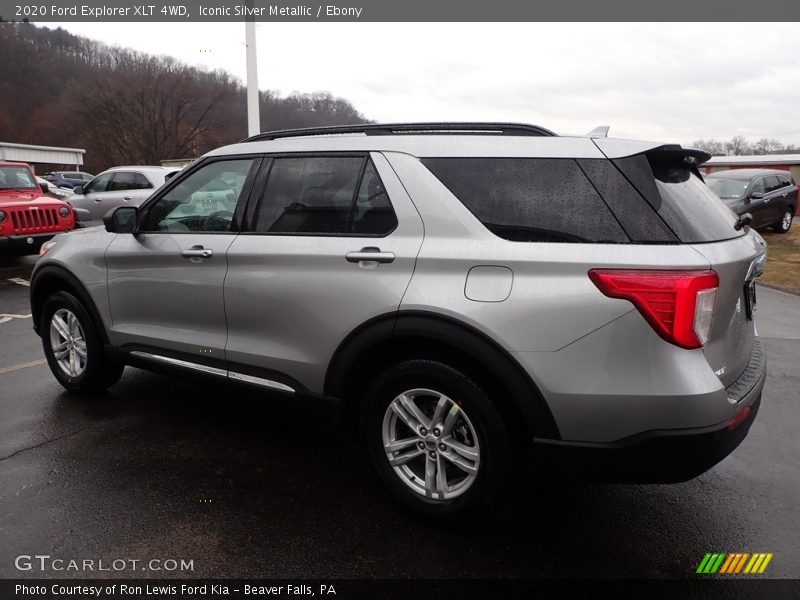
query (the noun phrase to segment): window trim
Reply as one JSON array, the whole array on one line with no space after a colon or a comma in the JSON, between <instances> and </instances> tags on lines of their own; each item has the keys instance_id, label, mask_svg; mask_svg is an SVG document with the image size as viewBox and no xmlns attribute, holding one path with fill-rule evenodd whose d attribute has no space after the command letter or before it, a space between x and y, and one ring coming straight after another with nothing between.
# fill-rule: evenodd
<instances>
[{"instance_id":1,"label":"window trim","mask_svg":"<svg viewBox=\"0 0 800 600\"><path fill-rule=\"evenodd\" d=\"M141 231L141 225L145 220L150 209L174 188L197 171L213 163L236 160L252 160L253 162L243 184L241 195L237 203L229 231L192 231L180 232L181 235L237 235L241 233L242 215L245 206L249 204L254 187L254 183L263 166L263 153L248 153L244 154L205 157L193 163L184 171L179 172L165 183L156 194L149 197L138 209L138 223L133 235L146 234L173 234L177 232L159 231Z\"/></svg>"},{"instance_id":2,"label":"window trim","mask_svg":"<svg viewBox=\"0 0 800 600\"><path fill-rule=\"evenodd\" d=\"M252 190L258 189L261 193L251 193L245 213L246 217L239 232L240 235L254 235L263 236L341 238L373 238L377 239L386 238L396 231L399 226L399 219L387 189L386 194L395 219L395 224L388 232L379 234L371 233L356 233L346 232L342 233L292 232L268 232L256 231L257 218L275 160L285 158L364 158L359 174L351 201L350 214L348 218L348 229L352 226L351 222L361 184L368 164L372 163L375 172L385 189L385 185L368 151L358 152L348 151L334 152L284 152L263 154L264 161L262 165L263 173L259 173L260 177L256 177L256 184Z\"/></svg>"}]
</instances>

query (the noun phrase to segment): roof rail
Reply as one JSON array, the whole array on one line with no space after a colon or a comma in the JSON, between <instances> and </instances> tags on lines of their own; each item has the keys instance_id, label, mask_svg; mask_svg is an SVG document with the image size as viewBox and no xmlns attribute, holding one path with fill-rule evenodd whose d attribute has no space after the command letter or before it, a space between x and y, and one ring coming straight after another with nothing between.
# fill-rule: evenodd
<instances>
[{"instance_id":1,"label":"roof rail","mask_svg":"<svg viewBox=\"0 0 800 600\"><path fill-rule=\"evenodd\" d=\"M512 123L481 123L459 122L436 122L432 123L363 124L280 130L262 133L246 138L243 142L274 140L280 138L360 133L370 136L377 135L412 134L473 134L524 136L556 136L554 132L535 125Z\"/></svg>"}]
</instances>

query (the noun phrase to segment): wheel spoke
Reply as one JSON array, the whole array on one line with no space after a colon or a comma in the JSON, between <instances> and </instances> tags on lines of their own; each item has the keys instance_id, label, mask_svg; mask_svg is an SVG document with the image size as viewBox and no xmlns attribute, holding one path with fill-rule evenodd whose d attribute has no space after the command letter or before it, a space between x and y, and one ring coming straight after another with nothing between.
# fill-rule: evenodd
<instances>
[{"instance_id":1,"label":"wheel spoke","mask_svg":"<svg viewBox=\"0 0 800 600\"><path fill-rule=\"evenodd\" d=\"M411 446L416 446L419 442L419 438L408 438L401 440L395 440L385 444L384 448L387 453L397 452L401 450L405 449Z\"/></svg>"},{"instance_id":2,"label":"wheel spoke","mask_svg":"<svg viewBox=\"0 0 800 600\"><path fill-rule=\"evenodd\" d=\"M67 347L67 342L62 342L57 346L53 348L53 353L57 359L62 359L67 353L68 348Z\"/></svg>"},{"instance_id":3,"label":"wheel spoke","mask_svg":"<svg viewBox=\"0 0 800 600\"><path fill-rule=\"evenodd\" d=\"M415 403L414 400L402 393L398 398L399 401L405 410L416 419L419 424L427 429L430 429L431 424L430 420L426 417Z\"/></svg>"},{"instance_id":4,"label":"wheel spoke","mask_svg":"<svg viewBox=\"0 0 800 600\"><path fill-rule=\"evenodd\" d=\"M397 466L402 465L424 454L424 452L416 447L408 452L395 456L388 455L390 466Z\"/></svg>"},{"instance_id":5,"label":"wheel spoke","mask_svg":"<svg viewBox=\"0 0 800 600\"><path fill-rule=\"evenodd\" d=\"M86 343L81 341L80 342L76 340L74 346L77 353L81 358L85 360L87 356Z\"/></svg>"},{"instance_id":6,"label":"wheel spoke","mask_svg":"<svg viewBox=\"0 0 800 600\"><path fill-rule=\"evenodd\" d=\"M403 406L402 407L396 399L391 405L391 409L398 417L410 430L416 434L418 434L420 424L407 412Z\"/></svg>"},{"instance_id":7,"label":"wheel spoke","mask_svg":"<svg viewBox=\"0 0 800 600\"><path fill-rule=\"evenodd\" d=\"M444 419L451 401L448 397L442 394L436 406L433 417L431 420L432 426L436 426L442 423Z\"/></svg>"},{"instance_id":8,"label":"wheel spoke","mask_svg":"<svg viewBox=\"0 0 800 600\"><path fill-rule=\"evenodd\" d=\"M70 335L74 337L76 332L75 333L76 319L72 313L68 313L67 318L67 322L68 328Z\"/></svg>"},{"instance_id":9,"label":"wheel spoke","mask_svg":"<svg viewBox=\"0 0 800 600\"><path fill-rule=\"evenodd\" d=\"M438 455L436 461L436 487L440 498L444 499L448 489L446 477L445 465L442 460L441 455Z\"/></svg>"},{"instance_id":10,"label":"wheel spoke","mask_svg":"<svg viewBox=\"0 0 800 600\"><path fill-rule=\"evenodd\" d=\"M54 315L51 322L58 332L61 337L66 340L69 339L70 334L68 326L61 316Z\"/></svg>"},{"instance_id":11,"label":"wheel spoke","mask_svg":"<svg viewBox=\"0 0 800 600\"><path fill-rule=\"evenodd\" d=\"M451 437L450 438L444 439L443 442L449 449L454 451L469 460L474 461L478 459L479 453L476 448L464 445Z\"/></svg>"},{"instance_id":12,"label":"wheel spoke","mask_svg":"<svg viewBox=\"0 0 800 600\"><path fill-rule=\"evenodd\" d=\"M444 436L449 435L458 419L460 411L460 408L457 404L453 403L448 413L443 425L441 435Z\"/></svg>"},{"instance_id":13,"label":"wheel spoke","mask_svg":"<svg viewBox=\"0 0 800 600\"><path fill-rule=\"evenodd\" d=\"M434 493L436 490L436 461L426 458L425 463L425 488L427 497L432 498Z\"/></svg>"},{"instance_id":14,"label":"wheel spoke","mask_svg":"<svg viewBox=\"0 0 800 600\"><path fill-rule=\"evenodd\" d=\"M464 458L456 453L454 452L449 451L445 452L441 452L440 455L461 470L468 474L473 475L477 474L478 469L476 463Z\"/></svg>"},{"instance_id":15,"label":"wheel spoke","mask_svg":"<svg viewBox=\"0 0 800 600\"><path fill-rule=\"evenodd\" d=\"M79 369L78 357L77 353L74 349L70 349L69 354L69 371L71 376L77 376Z\"/></svg>"}]
</instances>

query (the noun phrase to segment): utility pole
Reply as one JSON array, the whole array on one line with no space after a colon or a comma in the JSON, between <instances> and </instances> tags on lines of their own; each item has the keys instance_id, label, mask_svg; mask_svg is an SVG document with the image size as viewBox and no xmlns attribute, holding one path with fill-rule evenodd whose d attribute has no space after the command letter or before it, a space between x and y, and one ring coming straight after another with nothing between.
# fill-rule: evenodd
<instances>
[{"instance_id":1,"label":"utility pole","mask_svg":"<svg viewBox=\"0 0 800 600\"><path fill-rule=\"evenodd\" d=\"M246 66L247 76L246 82L247 94L248 136L252 136L260 133L260 124L259 93L257 71L256 34L256 22L248 19L245 23Z\"/></svg>"}]
</instances>

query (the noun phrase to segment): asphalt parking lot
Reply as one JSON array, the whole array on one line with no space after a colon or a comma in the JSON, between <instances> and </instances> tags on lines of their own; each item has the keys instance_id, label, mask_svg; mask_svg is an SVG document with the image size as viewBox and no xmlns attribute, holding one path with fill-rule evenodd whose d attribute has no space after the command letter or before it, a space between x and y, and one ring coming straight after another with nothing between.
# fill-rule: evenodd
<instances>
[{"instance_id":1,"label":"asphalt parking lot","mask_svg":"<svg viewBox=\"0 0 800 600\"><path fill-rule=\"evenodd\" d=\"M325 400L267 397L261 393L174 379L129 368L121 382L103 397L87 399L66 395L43 363L40 342L32 330L25 283L32 259L0 265L0 572L0 577L88 576L92 573L18 572L13 563L19 554L44 554L67 559L192 559L193 572L116 572L116 576L375 578L429 578L692 577L705 552L774 552L766 577L800 578L800 477L797 469L800 452L800 297L760 287L757 325L770 359L762 409L748 437L735 453L703 476L684 484L644 486L552 483L520 472L512 493L497 511L464 531L450 531L416 520L396 508L371 472L366 455L338 426L336 405Z\"/></svg>"}]
</instances>

